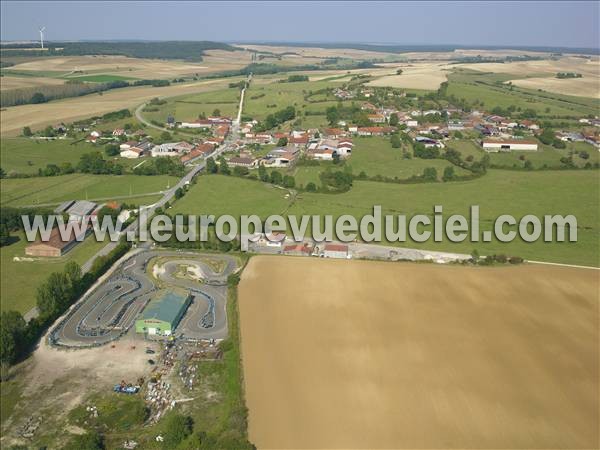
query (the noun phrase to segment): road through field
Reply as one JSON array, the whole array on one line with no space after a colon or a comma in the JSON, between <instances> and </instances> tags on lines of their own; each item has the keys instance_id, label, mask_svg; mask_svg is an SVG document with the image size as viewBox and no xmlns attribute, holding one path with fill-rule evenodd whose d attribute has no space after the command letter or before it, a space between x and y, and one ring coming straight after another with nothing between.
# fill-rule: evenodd
<instances>
[{"instance_id":1,"label":"road through field","mask_svg":"<svg viewBox=\"0 0 600 450\"><path fill-rule=\"evenodd\" d=\"M471 267L263 256L252 258L244 272L239 290L242 353L251 442L261 449L322 448L430 448L599 448L599 271L549 266Z\"/></svg>"}]
</instances>

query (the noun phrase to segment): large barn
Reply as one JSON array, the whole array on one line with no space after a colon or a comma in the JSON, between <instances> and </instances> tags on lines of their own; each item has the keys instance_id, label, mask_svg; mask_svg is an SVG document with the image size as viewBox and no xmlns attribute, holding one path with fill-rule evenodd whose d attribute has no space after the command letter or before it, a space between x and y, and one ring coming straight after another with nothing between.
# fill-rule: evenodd
<instances>
[{"instance_id":1,"label":"large barn","mask_svg":"<svg viewBox=\"0 0 600 450\"><path fill-rule=\"evenodd\" d=\"M65 254L81 240L85 237L87 229L79 236L76 235L74 227L70 231L70 233L67 233L67 239L63 240L58 227L54 227L51 231L48 241L43 241L39 238L25 248L25 254L29 256L44 257L59 257Z\"/></svg>"},{"instance_id":2,"label":"large barn","mask_svg":"<svg viewBox=\"0 0 600 450\"><path fill-rule=\"evenodd\" d=\"M538 145L535 140L515 139L513 140L483 140L482 145L483 149L488 152L501 152L518 150L527 151L538 151Z\"/></svg>"},{"instance_id":3,"label":"large barn","mask_svg":"<svg viewBox=\"0 0 600 450\"><path fill-rule=\"evenodd\" d=\"M137 333L144 333L150 335L162 335L167 336L171 335L181 320L191 302L191 296L189 292L178 289L161 291L148 303L142 313L141 317L137 320L135 325Z\"/></svg>"}]
</instances>

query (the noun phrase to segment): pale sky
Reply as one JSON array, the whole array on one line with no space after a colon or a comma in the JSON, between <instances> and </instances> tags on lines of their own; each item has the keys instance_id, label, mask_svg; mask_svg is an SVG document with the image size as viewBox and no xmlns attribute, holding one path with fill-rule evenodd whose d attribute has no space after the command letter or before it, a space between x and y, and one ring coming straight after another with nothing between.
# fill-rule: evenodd
<instances>
[{"instance_id":1,"label":"pale sky","mask_svg":"<svg viewBox=\"0 0 600 450\"><path fill-rule=\"evenodd\" d=\"M224 42L258 41L383 43L485 46L541 46L598 48L600 39L599 25L600 15L599 2L516 2L313 2L99 2L7 1L1 0L1 40L36 40L39 26L46 26L46 40L208 40Z\"/></svg>"}]
</instances>

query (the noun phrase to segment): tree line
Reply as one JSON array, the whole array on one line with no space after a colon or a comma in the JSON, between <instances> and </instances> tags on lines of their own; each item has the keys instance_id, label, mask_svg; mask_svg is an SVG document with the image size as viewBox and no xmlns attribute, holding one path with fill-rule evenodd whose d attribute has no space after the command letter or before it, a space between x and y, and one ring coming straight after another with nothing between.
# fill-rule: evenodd
<instances>
[{"instance_id":1,"label":"tree line","mask_svg":"<svg viewBox=\"0 0 600 450\"><path fill-rule=\"evenodd\" d=\"M61 272L54 272L39 286L36 295L36 304L40 314L26 323L22 315L15 311L5 311L0 314L0 362L2 379L6 378L9 366L27 355L33 346L48 327L60 316L103 274L122 256L130 249L130 243L123 240L108 255L97 257L88 273L82 274L80 266L73 261L69 261Z\"/></svg>"}]
</instances>

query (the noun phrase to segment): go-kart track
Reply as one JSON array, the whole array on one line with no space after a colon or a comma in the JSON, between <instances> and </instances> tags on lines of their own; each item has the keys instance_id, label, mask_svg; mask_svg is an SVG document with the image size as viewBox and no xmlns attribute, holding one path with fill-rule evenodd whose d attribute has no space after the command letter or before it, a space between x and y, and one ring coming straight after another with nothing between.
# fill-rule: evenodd
<instances>
[{"instance_id":1,"label":"go-kart track","mask_svg":"<svg viewBox=\"0 0 600 450\"><path fill-rule=\"evenodd\" d=\"M191 252L150 250L140 252L131 256L120 264L107 279L85 294L69 311L52 330L49 336L50 344L67 347L87 347L105 344L122 336L132 329L135 322L149 301L162 289L179 288L191 293L192 301L172 335L179 338L190 339L224 339L228 333L226 312L227 290L227 277L238 268L236 259L228 256L203 254Z\"/></svg>"}]
</instances>

